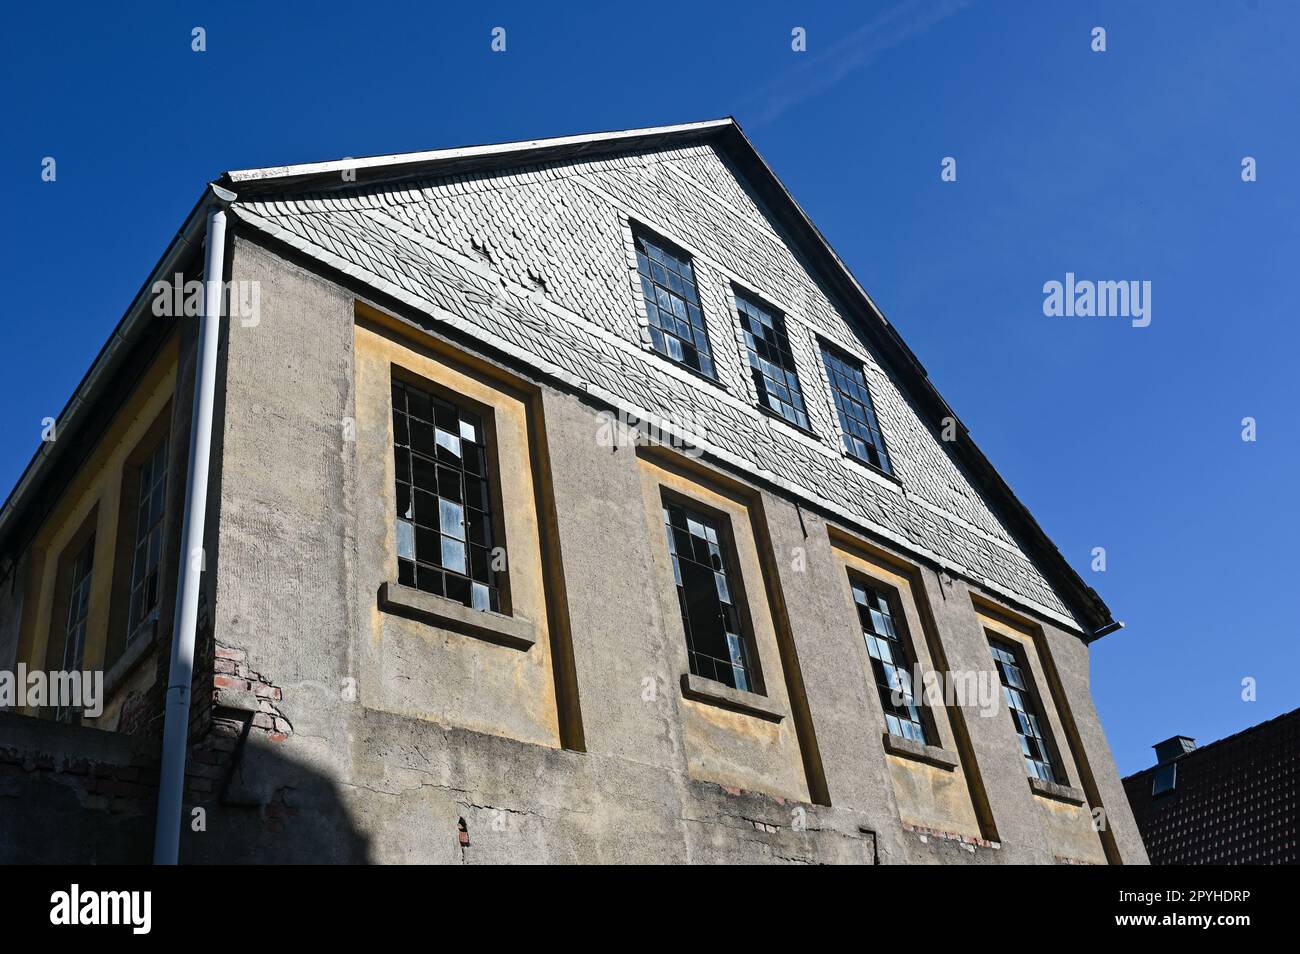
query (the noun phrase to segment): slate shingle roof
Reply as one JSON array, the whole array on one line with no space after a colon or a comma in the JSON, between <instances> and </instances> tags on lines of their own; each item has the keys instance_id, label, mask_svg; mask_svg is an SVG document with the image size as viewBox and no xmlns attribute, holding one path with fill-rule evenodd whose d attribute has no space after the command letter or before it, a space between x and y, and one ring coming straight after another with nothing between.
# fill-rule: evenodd
<instances>
[{"instance_id":1,"label":"slate shingle roof","mask_svg":"<svg viewBox=\"0 0 1300 954\"><path fill-rule=\"evenodd\" d=\"M1108 607L1069 565L977 447L913 354L732 120L419 153L227 172L214 185L237 193L231 214L240 222L568 386L637 415L687 432L718 459L1092 637L1116 629ZM657 358L648 347L628 218L652 226L694 253L721 384L715 388ZM758 412L730 297L733 281L784 310L816 440L810 439ZM95 430L98 408L129 364L130 347L148 333L149 290L156 279L167 279L199 241L209 193L204 193L58 419L60 437ZM839 452L830 399L817 351L820 336L863 359L898 477L897 484L845 460ZM57 490L75 473L77 439L42 445L0 512L0 556L15 560ZM957 441L941 445L936 436L944 418L956 420Z\"/></svg>"},{"instance_id":2,"label":"slate shingle roof","mask_svg":"<svg viewBox=\"0 0 1300 954\"><path fill-rule=\"evenodd\" d=\"M734 151L718 141L674 142L611 142L603 155L556 148L550 161L526 143L511 166L509 151L494 151L491 168L467 168L463 151L363 160L356 172L377 171L377 182L345 183L342 163L231 173L226 184L246 196L232 206L236 217L254 228L566 384L640 416L678 426L723 461L1060 619L1074 615L1042 564L1026 551L1000 505L936 439L935 421L927 421L887 358L856 330L799 241L790 235L733 161ZM693 252L723 387L711 388L652 354L644 341L645 314L636 277L629 218L665 233ZM736 279L785 309L817 441L808 440L757 411L727 286ZM842 458L817 351L822 337L863 358L900 482L895 485ZM438 163L460 163L440 176Z\"/></svg>"}]
</instances>

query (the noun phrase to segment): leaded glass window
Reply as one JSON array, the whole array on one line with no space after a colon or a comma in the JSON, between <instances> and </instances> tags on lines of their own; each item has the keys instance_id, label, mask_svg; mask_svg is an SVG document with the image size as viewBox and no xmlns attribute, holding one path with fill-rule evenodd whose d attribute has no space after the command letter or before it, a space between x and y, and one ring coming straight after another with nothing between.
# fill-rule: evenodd
<instances>
[{"instance_id":1,"label":"leaded glass window","mask_svg":"<svg viewBox=\"0 0 1300 954\"><path fill-rule=\"evenodd\" d=\"M871 660L874 677L890 734L924 744L933 744L923 716L922 705L915 697L913 681L914 658L895 616L887 594L854 578L851 586L862 633Z\"/></svg>"},{"instance_id":2,"label":"leaded glass window","mask_svg":"<svg viewBox=\"0 0 1300 954\"><path fill-rule=\"evenodd\" d=\"M710 377L716 376L707 332L700 304L693 265L689 256L659 239L637 232L635 236L636 256L649 323L649 331L655 350L677 362Z\"/></svg>"},{"instance_id":3,"label":"leaded glass window","mask_svg":"<svg viewBox=\"0 0 1300 954\"><path fill-rule=\"evenodd\" d=\"M847 454L886 473L893 473L882 433L867 386L864 369L861 363L839 352L823 346L822 355L830 383L842 434L842 447Z\"/></svg>"},{"instance_id":4,"label":"leaded glass window","mask_svg":"<svg viewBox=\"0 0 1300 954\"><path fill-rule=\"evenodd\" d=\"M761 681L738 602L740 598L730 545L716 520L678 503L665 501L663 515L689 657L690 672L741 690L762 692Z\"/></svg>"},{"instance_id":5,"label":"leaded glass window","mask_svg":"<svg viewBox=\"0 0 1300 954\"><path fill-rule=\"evenodd\" d=\"M130 642L156 620L159 606L159 570L161 554L167 471L168 440L164 439L149 458L138 469L138 494L127 642Z\"/></svg>"},{"instance_id":6,"label":"leaded glass window","mask_svg":"<svg viewBox=\"0 0 1300 954\"><path fill-rule=\"evenodd\" d=\"M64 636L64 647L61 665L63 672L79 671L83 668L91 587L93 576L93 560L95 541L93 534L73 559L70 578L71 586ZM72 721L77 709L72 706L57 706L56 719L60 721Z\"/></svg>"},{"instance_id":7,"label":"leaded glass window","mask_svg":"<svg viewBox=\"0 0 1300 954\"><path fill-rule=\"evenodd\" d=\"M784 318L778 311L764 306L737 292L736 301L749 361L760 404L798 427L808 430L809 424Z\"/></svg>"},{"instance_id":8,"label":"leaded glass window","mask_svg":"<svg viewBox=\"0 0 1300 954\"><path fill-rule=\"evenodd\" d=\"M1027 766L1029 776L1050 782L1058 782L1057 772L1046 739L1046 734L1034 701L1028 677L1022 668L1014 647L999 640L990 639L990 647L1002 684L1004 696L1009 708L1019 744Z\"/></svg>"},{"instance_id":9,"label":"leaded glass window","mask_svg":"<svg viewBox=\"0 0 1300 954\"><path fill-rule=\"evenodd\" d=\"M499 569L494 557L493 504L483 421L479 415L440 395L394 378L392 388L397 517L398 582L480 609L501 612Z\"/></svg>"}]
</instances>

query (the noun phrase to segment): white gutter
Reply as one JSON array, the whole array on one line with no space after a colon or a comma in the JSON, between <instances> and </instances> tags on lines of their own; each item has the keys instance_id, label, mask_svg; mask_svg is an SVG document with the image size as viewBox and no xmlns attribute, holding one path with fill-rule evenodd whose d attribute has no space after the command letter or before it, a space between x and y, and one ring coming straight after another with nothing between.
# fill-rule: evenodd
<instances>
[{"instance_id":1,"label":"white gutter","mask_svg":"<svg viewBox=\"0 0 1300 954\"><path fill-rule=\"evenodd\" d=\"M190 439L178 586L167 693L155 836L154 865L173 865L178 863L190 714L198 602L205 557L203 547L224 278L226 208L236 195L213 184L211 188L217 200L209 207L205 245L204 300L199 322L193 413Z\"/></svg>"}]
</instances>

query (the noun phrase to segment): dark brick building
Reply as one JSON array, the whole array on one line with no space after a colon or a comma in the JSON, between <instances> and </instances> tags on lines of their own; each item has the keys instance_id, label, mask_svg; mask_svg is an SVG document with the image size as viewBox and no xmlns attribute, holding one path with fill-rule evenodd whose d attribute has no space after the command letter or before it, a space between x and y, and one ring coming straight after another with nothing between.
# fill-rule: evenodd
<instances>
[{"instance_id":1,"label":"dark brick building","mask_svg":"<svg viewBox=\"0 0 1300 954\"><path fill-rule=\"evenodd\" d=\"M1156 745L1157 765L1122 780L1152 864L1300 864L1297 833L1300 822L1300 711L1296 710L1198 749L1192 739L1180 735Z\"/></svg>"}]
</instances>

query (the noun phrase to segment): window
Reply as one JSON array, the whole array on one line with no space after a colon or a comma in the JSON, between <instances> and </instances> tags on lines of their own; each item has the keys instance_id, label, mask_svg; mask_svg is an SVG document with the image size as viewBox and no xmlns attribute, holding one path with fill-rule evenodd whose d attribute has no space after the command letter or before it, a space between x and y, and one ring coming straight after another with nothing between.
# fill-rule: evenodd
<instances>
[{"instance_id":1,"label":"window","mask_svg":"<svg viewBox=\"0 0 1300 954\"><path fill-rule=\"evenodd\" d=\"M783 316L778 312L764 308L748 297L737 292L736 301L750 364L760 404L796 426L808 430L809 423Z\"/></svg>"},{"instance_id":2,"label":"window","mask_svg":"<svg viewBox=\"0 0 1300 954\"><path fill-rule=\"evenodd\" d=\"M61 668L65 672L81 671L84 660L87 622L93 566L94 536L92 535L75 557L72 564L70 593ZM76 710L72 707L59 706L56 710L56 718L60 721L72 721Z\"/></svg>"},{"instance_id":3,"label":"window","mask_svg":"<svg viewBox=\"0 0 1300 954\"><path fill-rule=\"evenodd\" d=\"M167 465L168 441L164 439L149 458L138 469L138 482L139 494L134 544L127 640L128 644L157 619L159 604L159 570L162 542Z\"/></svg>"},{"instance_id":4,"label":"window","mask_svg":"<svg viewBox=\"0 0 1300 954\"><path fill-rule=\"evenodd\" d=\"M1177 775L1177 762L1173 762L1158 766L1153 776L1152 797L1158 796L1175 790Z\"/></svg>"},{"instance_id":5,"label":"window","mask_svg":"<svg viewBox=\"0 0 1300 954\"><path fill-rule=\"evenodd\" d=\"M843 450L856 459L887 473L892 473L889 459L867 386L863 367L861 363L823 345L822 351L823 359L831 386L842 434Z\"/></svg>"},{"instance_id":6,"label":"window","mask_svg":"<svg viewBox=\"0 0 1300 954\"><path fill-rule=\"evenodd\" d=\"M1029 684L1014 647L1007 643L990 639L990 646L1001 680L1004 693L1027 767L1029 776L1050 782L1057 782L1058 778Z\"/></svg>"},{"instance_id":7,"label":"window","mask_svg":"<svg viewBox=\"0 0 1300 954\"><path fill-rule=\"evenodd\" d=\"M740 612L738 578L731 568L734 563L718 522L675 502L664 501L663 514L687 645L690 669L694 675L717 681L733 688L762 693L761 682Z\"/></svg>"},{"instance_id":8,"label":"window","mask_svg":"<svg viewBox=\"0 0 1300 954\"><path fill-rule=\"evenodd\" d=\"M862 632L869 654L888 729L891 734L926 745L932 744L920 705L914 697L912 684L913 658L904 637L899 633L887 594L853 578L851 586Z\"/></svg>"},{"instance_id":9,"label":"window","mask_svg":"<svg viewBox=\"0 0 1300 954\"><path fill-rule=\"evenodd\" d=\"M711 377L716 375L692 266L688 256L663 242L636 232L635 241L638 270L645 299L651 338L655 349L677 362Z\"/></svg>"},{"instance_id":10,"label":"window","mask_svg":"<svg viewBox=\"0 0 1300 954\"><path fill-rule=\"evenodd\" d=\"M480 417L426 390L396 379L392 381L399 583L454 600L473 609L501 612L501 599L493 553L492 500L483 422Z\"/></svg>"}]
</instances>

